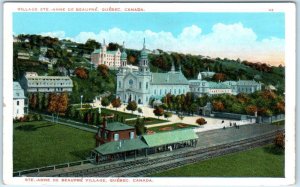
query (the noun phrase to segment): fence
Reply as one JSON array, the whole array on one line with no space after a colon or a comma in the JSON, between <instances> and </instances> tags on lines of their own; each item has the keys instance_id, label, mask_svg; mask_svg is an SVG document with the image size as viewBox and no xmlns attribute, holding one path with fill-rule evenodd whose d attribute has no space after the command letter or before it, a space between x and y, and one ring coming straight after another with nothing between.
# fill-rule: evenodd
<instances>
[{"instance_id":1,"label":"fence","mask_svg":"<svg viewBox=\"0 0 300 187\"><path fill-rule=\"evenodd\" d=\"M257 122L260 123L273 123L279 121L281 121L285 119L285 114L281 114L277 115L268 117L260 117L262 116L257 117Z\"/></svg>"},{"instance_id":2,"label":"fence","mask_svg":"<svg viewBox=\"0 0 300 187\"><path fill-rule=\"evenodd\" d=\"M58 169L65 168L73 166L77 166L85 164L90 163L94 160L92 159L86 159L88 160L83 160L79 161L64 163L55 165L51 165L37 168L30 169L13 172L13 177L18 177L24 175L33 173L37 173L45 171L55 170Z\"/></svg>"},{"instance_id":3,"label":"fence","mask_svg":"<svg viewBox=\"0 0 300 187\"><path fill-rule=\"evenodd\" d=\"M251 116L243 114L230 113L220 112L213 112L212 115L213 117L220 118L230 119L239 120L246 120L251 119L256 117L252 116Z\"/></svg>"}]
</instances>

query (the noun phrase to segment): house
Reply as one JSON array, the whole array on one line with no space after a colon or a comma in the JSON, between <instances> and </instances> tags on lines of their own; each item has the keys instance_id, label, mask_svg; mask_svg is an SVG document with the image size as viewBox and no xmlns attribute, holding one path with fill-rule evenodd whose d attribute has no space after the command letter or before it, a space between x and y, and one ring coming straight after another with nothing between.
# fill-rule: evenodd
<instances>
[{"instance_id":1,"label":"house","mask_svg":"<svg viewBox=\"0 0 300 187\"><path fill-rule=\"evenodd\" d=\"M134 139L136 138L136 134L135 127L124 124L119 122L107 123L107 122L106 118L103 118L103 125L98 128L98 131L96 135L96 145L99 146L106 143L111 142L119 141L124 140Z\"/></svg>"},{"instance_id":2,"label":"house","mask_svg":"<svg viewBox=\"0 0 300 187\"><path fill-rule=\"evenodd\" d=\"M30 58L30 54L28 52L20 51L18 53L18 59L28 60Z\"/></svg>"},{"instance_id":3,"label":"house","mask_svg":"<svg viewBox=\"0 0 300 187\"><path fill-rule=\"evenodd\" d=\"M13 118L19 118L25 116L23 115L27 113L27 107L28 109L26 102L26 98L24 94L24 91L19 83L20 82L13 82Z\"/></svg>"},{"instance_id":4,"label":"house","mask_svg":"<svg viewBox=\"0 0 300 187\"><path fill-rule=\"evenodd\" d=\"M35 72L26 72L24 76L22 78L20 83L24 89L25 93L31 93L42 92L46 93L57 92L72 92L73 84L72 80L67 76L40 76Z\"/></svg>"}]
</instances>

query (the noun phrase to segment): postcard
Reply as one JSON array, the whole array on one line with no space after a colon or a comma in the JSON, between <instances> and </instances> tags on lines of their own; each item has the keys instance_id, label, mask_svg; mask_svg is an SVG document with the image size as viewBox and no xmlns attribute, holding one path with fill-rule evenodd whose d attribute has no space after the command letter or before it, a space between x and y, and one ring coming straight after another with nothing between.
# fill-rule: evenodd
<instances>
[{"instance_id":1,"label":"postcard","mask_svg":"<svg viewBox=\"0 0 300 187\"><path fill-rule=\"evenodd\" d=\"M3 179L5 184L26 185L38 184L63 185L132 186L225 186L269 186L290 185L295 183L295 63L295 18L295 4L290 2L272 3L123 3L86 3L4 2L4 13L3 94L4 98L3 119Z\"/></svg>"}]
</instances>

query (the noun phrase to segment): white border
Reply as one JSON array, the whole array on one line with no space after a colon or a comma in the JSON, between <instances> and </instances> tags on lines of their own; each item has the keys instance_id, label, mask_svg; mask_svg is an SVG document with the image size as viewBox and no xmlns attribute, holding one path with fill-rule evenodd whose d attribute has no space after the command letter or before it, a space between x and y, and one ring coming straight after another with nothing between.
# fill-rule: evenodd
<instances>
[{"instance_id":1,"label":"white border","mask_svg":"<svg viewBox=\"0 0 300 187\"><path fill-rule=\"evenodd\" d=\"M142 185L147 186L159 185L160 186L179 186L186 185L193 186L204 185L209 186L213 185L222 186L226 185L235 186L247 185L248 186L260 186L258 185L268 186L289 185L295 183L295 106L296 64L296 55L295 51L296 41L295 27L296 23L295 16L295 3L202 3L158 3L143 3L4 3L3 26L4 24L3 38L4 42L3 53L3 97L4 101L3 112L3 166L3 180L5 184L24 184L28 185L37 184L53 184L57 185L62 184L75 185L73 184L84 185L97 185L138 186ZM80 183L64 182L49 183L37 182L25 182L24 178L13 178L12 175L12 116L12 85L12 63L13 51L12 46L13 42L12 35L12 12L18 12L18 7L28 8L33 7L39 8L43 7L54 8L63 7L67 9L69 8L96 7L100 10L104 7L119 7L123 9L127 7L139 7L144 8L146 12L271 12L285 12L285 54L286 78L286 141L285 178L174 178L170 179L164 178L152 178L153 183L133 183L131 178L129 183L116 183L112 182L106 183L88 183L84 182Z\"/></svg>"}]
</instances>

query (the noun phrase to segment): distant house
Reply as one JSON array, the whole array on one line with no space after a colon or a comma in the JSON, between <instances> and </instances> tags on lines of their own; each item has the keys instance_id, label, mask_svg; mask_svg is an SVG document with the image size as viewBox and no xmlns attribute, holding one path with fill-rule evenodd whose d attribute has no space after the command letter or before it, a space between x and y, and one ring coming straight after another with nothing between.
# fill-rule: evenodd
<instances>
[{"instance_id":1,"label":"distant house","mask_svg":"<svg viewBox=\"0 0 300 187\"><path fill-rule=\"evenodd\" d=\"M45 93L56 92L72 92L73 84L72 80L67 76L40 76L35 72L26 72L21 81L21 84L24 89L26 93L45 92Z\"/></svg>"},{"instance_id":2,"label":"distant house","mask_svg":"<svg viewBox=\"0 0 300 187\"><path fill-rule=\"evenodd\" d=\"M13 118L18 118L23 117L26 112L27 105L26 104L26 98L24 94L24 91L20 85L19 82L13 82Z\"/></svg>"},{"instance_id":3,"label":"distant house","mask_svg":"<svg viewBox=\"0 0 300 187\"><path fill-rule=\"evenodd\" d=\"M41 54L45 55L48 49L47 47L40 47L40 50Z\"/></svg>"},{"instance_id":4,"label":"distant house","mask_svg":"<svg viewBox=\"0 0 300 187\"><path fill-rule=\"evenodd\" d=\"M13 36L13 42L16 43L22 42L21 41L17 36Z\"/></svg>"},{"instance_id":5,"label":"distant house","mask_svg":"<svg viewBox=\"0 0 300 187\"><path fill-rule=\"evenodd\" d=\"M50 62L49 58L46 57L42 55L39 55L39 59L37 59L41 62L50 63Z\"/></svg>"},{"instance_id":6,"label":"distant house","mask_svg":"<svg viewBox=\"0 0 300 187\"><path fill-rule=\"evenodd\" d=\"M18 59L22 59L27 60L30 58L30 54L27 52L22 51L18 52Z\"/></svg>"},{"instance_id":7,"label":"distant house","mask_svg":"<svg viewBox=\"0 0 300 187\"><path fill-rule=\"evenodd\" d=\"M91 59L91 55L87 54L83 54L83 58L90 59Z\"/></svg>"}]
</instances>

